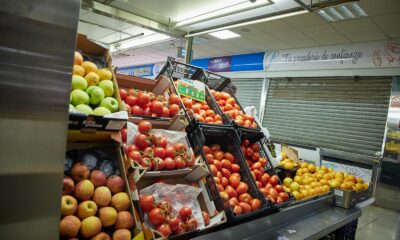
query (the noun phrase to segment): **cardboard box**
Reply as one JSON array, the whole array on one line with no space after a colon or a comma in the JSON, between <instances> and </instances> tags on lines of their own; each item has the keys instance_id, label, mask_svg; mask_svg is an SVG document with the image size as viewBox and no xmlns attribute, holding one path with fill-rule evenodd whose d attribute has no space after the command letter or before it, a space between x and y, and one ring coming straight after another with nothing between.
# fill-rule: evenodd
<instances>
[{"instance_id":1,"label":"cardboard box","mask_svg":"<svg viewBox=\"0 0 400 240\"><path fill-rule=\"evenodd\" d=\"M154 178L146 177L146 170L142 169L136 169L135 172L130 175L130 179L135 179L136 183L136 190L131 192L132 197L134 204L137 209L140 209L139 204L139 190L145 188L153 184L158 180L162 179L164 183L171 184L181 184L192 185L193 183L197 183L199 188L201 188L201 193L199 194L197 199L199 203L201 210L209 213L210 217L210 223L207 227L179 235L176 235L177 238L188 239L190 235L195 234L203 230L212 228L220 225L226 222L226 217L224 211L218 212L213 201L210 199L204 177L205 176L210 174L207 168L197 168L197 170L193 171L189 174L185 175L167 176L163 176L160 178ZM140 211L141 219L143 223L143 230L146 240L155 239L164 239L158 232L148 226L144 221L144 216ZM172 239L176 236L170 236L169 239Z\"/></svg>"},{"instance_id":2,"label":"cardboard box","mask_svg":"<svg viewBox=\"0 0 400 240\"><path fill-rule=\"evenodd\" d=\"M120 143L117 142L110 138L109 134L107 139L106 134L99 138L97 134L87 134L77 133L76 131L72 131L68 133L67 151L75 149L79 150L96 148L110 148L110 147L115 149L115 156L116 164L120 173L120 175L123 179L125 184L125 191L131 198L130 190L130 185L128 181L127 174L123 166L123 157ZM132 234L132 237L138 235L142 230L142 225L140 221L139 213L135 210L132 199L131 200L131 206L129 211L133 214L134 220L134 226L131 230Z\"/></svg>"},{"instance_id":3,"label":"cardboard box","mask_svg":"<svg viewBox=\"0 0 400 240\"><path fill-rule=\"evenodd\" d=\"M69 116L69 121L68 125L69 129L78 130L85 132L90 131L90 132L101 131L118 131L123 128L126 124L127 120L127 116L124 110L118 90L118 86L112 66L112 62L111 55L109 50L91 41L84 35L78 33L76 48L79 52L81 52L85 60L89 59L97 63L97 65L103 65L100 67L108 68L113 74L112 80L114 84L114 98L116 98L119 103L119 112L110 115L104 116L89 115L77 112L70 111Z\"/></svg>"},{"instance_id":4,"label":"cardboard box","mask_svg":"<svg viewBox=\"0 0 400 240\"><path fill-rule=\"evenodd\" d=\"M156 95L164 95L167 99L171 92L176 93L171 81L167 78L163 76L160 76L155 80L143 78L121 74L116 74L117 81L120 88L131 89L133 88L147 91L152 92ZM158 128L171 130L180 131L184 130L186 118L183 112L181 102L181 112L171 118L161 117L155 117L135 116L129 115L129 121L138 124L141 120L145 119L151 122L154 128Z\"/></svg>"}]
</instances>

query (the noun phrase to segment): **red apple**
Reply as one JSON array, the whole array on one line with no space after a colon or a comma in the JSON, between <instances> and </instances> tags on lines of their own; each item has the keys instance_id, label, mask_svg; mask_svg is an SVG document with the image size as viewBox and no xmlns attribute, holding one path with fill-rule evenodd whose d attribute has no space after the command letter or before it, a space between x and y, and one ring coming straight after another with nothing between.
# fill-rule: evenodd
<instances>
[{"instance_id":1,"label":"red apple","mask_svg":"<svg viewBox=\"0 0 400 240\"><path fill-rule=\"evenodd\" d=\"M97 212L97 207L96 203L90 200L86 201L84 201L79 204L78 207L77 215L81 220L91 216L95 216Z\"/></svg>"},{"instance_id":2,"label":"red apple","mask_svg":"<svg viewBox=\"0 0 400 240\"><path fill-rule=\"evenodd\" d=\"M273 177L272 175L269 181L270 184L274 186L278 184L278 176L277 175L273 175Z\"/></svg>"},{"instance_id":3,"label":"red apple","mask_svg":"<svg viewBox=\"0 0 400 240\"><path fill-rule=\"evenodd\" d=\"M102 225L100 219L94 216L89 216L91 217L85 218L82 222L80 232L83 237L86 238L90 238L100 233Z\"/></svg>"},{"instance_id":4,"label":"red apple","mask_svg":"<svg viewBox=\"0 0 400 240\"><path fill-rule=\"evenodd\" d=\"M90 240L112 240L110 236L106 233L102 232L100 232L100 233L91 238Z\"/></svg>"},{"instance_id":5,"label":"red apple","mask_svg":"<svg viewBox=\"0 0 400 240\"><path fill-rule=\"evenodd\" d=\"M120 229L116 230L113 234L113 240L131 240L131 232L129 230L125 229Z\"/></svg>"},{"instance_id":6,"label":"red apple","mask_svg":"<svg viewBox=\"0 0 400 240\"><path fill-rule=\"evenodd\" d=\"M61 212L62 216L73 215L77 209L78 203L77 205L77 200L73 197L69 195L63 195L61 201Z\"/></svg>"},{"instance_id":7,"label":"red apple","mask_svg":"<svg viewBox=\"0 0 400 240\"><path fill-rule=\"evenodd\" d=\"M63 183L63 195L69 195L74 191L75 185L75 184L72 178L68 177L69 176L64 176Z\"/></svg>"},{"instance_id":8,"label":"red apple","mask_svg":"<svg viewBox=\"0 0 400 240\"><path fill-rule=\"evenodd\" d=\"M60 236L62 237L66 237L70 238L75 237L78 235L80 227L81 227L81 221L76 216L70 215L69 216L65 216L60 222L59 226L60 232Z\"/></svg>"},{"instance_id":9,"label":"red apple","mask_svg":"<svg viewBox=\"0 0 400 240\"><path fill-rule=\"evenodd\" d=\"M111 206L113 206L117 211L121 211L128 210L130 206L130 200L128 194L124 192L119 192L121 193L118 193L113 196L112 197L111 202Z\"/></svg>"},{"instance_id":10,"label":"red apple","mask_svg":"<svg viewBox=\"0 0 400 240\"><path fill-rule=\"evenodd\" d=\"M283 186L278 184L278 185L275 186L275 189L278 193L283 192L284 192Z\"/></svg>"},{"instance_id":11,"label":"red apple","mask_svg":"<svg viewBox=\"0 0 400 240\"><path fill-rule=\"evenodd\" d=\"M109 189L105 186L101 186L97 188L96 188L93 195L93 200L99 207L103 207L108 206L111 200L112 195Z\"/></svg>"},{"instance_id":12,"label":"red apple","mask_svg":"<svg viewBox=\"0 0 400 240\"><path fill-rule=\"evenodd\" d=\"M289 195L288 197L288 193L285 192L281 192L277 195L283 199L283 201L288 201Z\"/></svg>"},{"instance_id":13,"label":"red apple","mask_svg":"<svg viewBox=\"0 0 400 240\"><path fill-rule=\"evenodd\" d=\"M117 219L117 211L112 207L104 207L99 210L99 217L103 227L108 227L114 225Z\"/></svg>"},{"instance_id":14,"label":"red apple","mask_svg":"<svg viewBox=\"0 0 400 240\"><path fill-rule=\"evenodd\" d=\"M134 222L133 217L131 213L127 211L119 211L117 217L115 224L115 228L118 229L131 229L133 226Z\"/></svg>"},{"instance_id":15,"label":"red apple","mask_svg":"<svg viewBox=\"0 0 400 240\"><path fill-rule=\"evenodd\" d=\"M94 191L94 187L93 183L89 180L86 179L81 181L76 185L74 192L74 196L79 200L84 201L91 199L92 196Z\"/></svg>"},{"instance_id":16,"label":"red apple","mask_svg":"<svg viewBox=\"0 0 400 240\"><path fill-rule=\"evenodd\" d=\"M97 187L106 185L107 178L106 174L102 171L98 170L93 170L90 175L90 179L95 187Z\"/></svg>"},{"instance_id":17,"label":"red apple","mask_svg":"<svg viewBox=\"0 0 400 240\"><path fill-rule=\"evenodd\" d=\"M88 179L90 174L90 171L87 165L81 162L79 162L74 164L71 170L71 175L72 179L76 182L78 182L85 179Z\"/></svg>"},{"instance_id":18,"label":"red apple","mask_svg":"<svg viewBox=\"0 0 400 240\"><path fill-rule=\"evenodd\" d=\"M115 194L123 191L125 186L124 182L122 178L123 177L121 177L117 175L111 175L107 180L106 186L107 184L107 186L113 194Z\"/></svg>"}]
</instances>

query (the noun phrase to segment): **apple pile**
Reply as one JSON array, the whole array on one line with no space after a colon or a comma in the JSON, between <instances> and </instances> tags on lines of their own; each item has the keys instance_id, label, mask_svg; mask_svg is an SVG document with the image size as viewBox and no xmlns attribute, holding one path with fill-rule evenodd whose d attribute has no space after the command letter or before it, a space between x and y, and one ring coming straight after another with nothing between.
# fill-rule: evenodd
<instances>
[{"instance_id":1,"label":"apple pile","mask_svg":"<svg viewBox=\"0 0 400 240\"><path fill-rule=\"evenodd\" d=\"M101 116L117 112L119 108L119 103L114 97L114 85L112 81L112 72L106 68L98 69L95 63L88 61L83 61L83 57L79 52L75 52L72 81L72 90L70 96L70 108L86 114L92 114Z\"/></svg>"},{"instance_id":2,"label":"apple pile","mask_svg":"<svg viewBox=\"0 0 400 240\"><path fill-rule=\"evenodd\" d=\"M86 161L74 163L67 171L71 176L65 175L63 181L63 195L61 201L60 237L70 239L78 237L81 239L95 239L131 240L131 229L134 224L133 215L129 211L131 204L128 194L124 192L125 184L123 180L119 175L113 174L110 175L110 166L106 166L107 160L95 164L100 166L97 168L92 166L95 160L93 153L88 153L83 157ZM67 158L65 165L70 165L71 161ZM113 227L115 230L112 234L109 227ZM108 230L102 229L107 227Z\"/></svg>"},{"instance_id":3,"label":"apple pile","mask_svg":"<svg viewBox=\"0 0 400 240\"><path fill-rule=\"evenodd\" d=\"M240 106L232 96L228 93L224 92L219 92L214 90L210 90L217 103L222 111L223 112L225 113L240 126L246 127L249 128L257 128L257 125L252 115L243 113Z\"/></svg>"},{"instance_id":4,"label":"apple pile","mask_svg":"<svg viewBox=\"0 0 400 240\"><path fill-rule=\"evenodd\" d=\"M138 125L139 134L134 137L134 144L125 147L125 151L129 157L129 159L150 170L160 171L163 170L169 170L182 169L186 167L192 167L195 162L194 155L189 152L187 147L185 144L181 143L170 144L166 137L158 137L152 134L152 125L149 121L141 120ZM126 139L125 130L122 133L122 140Z\"/></svg>"},{"instance_id":5,"label":"apple pile","mask_svg":"<svg viewBox=\"0 0 400 240\"><path fill-rule=\"evenodd\" d=\"M288 201L289 197L288 193L284 191L284 187L280 183L278 176L274 175L270 176L271 175L264 171L267 164L267 158L260 156L260 146L255 143L251 145L249 139L243 139L241 146L241 150L246 159L246 163L249 168L259 190L263 194L266 199L268 199L274 203L278 204L283 202Z\"/></svg>"},{"instance_id":6,"label":"apple pile","mask_svg":"<svg viewBox=\"0 0 400 240\"><path fill-rule=\"evenodd\" d=\"M153 195L142 195L139 201L140 207L143 213L147 215L149 221L155 230L159 232L162 236L167 237L171 235L176 235L191 231L196 230L198 226L198 222L192 215L192 209L188 207L182 207L179 211L179 216L175 216L172 212L172 207L171 203L166 200L160 200L156 201ZM202 211L202 215L204 219L205 226L208 226L210 222L210 215L206 212Z\"/></svg>"},{"instance_id":7,"label":"apple pile","mask_svg":"<svg viewBox=\"0 0 400 240\"><path fill-rule=\"evenodd\" d=\"M180 109L180 101L179 96L173 93L169 95L168 99L161 95L155 95L154 93L140 90L138 89L131 89L127 90L123 88L119 88L119 92L122 100L125 101L125 107L129 113L133 116L159 117L172 117L179 113Z\"/></svg>"},{"instance_id":8,"label":"apple pile","mask_svg":"<svg viewBox=\"0 0 400 240\"><path fill-rule=\"evenodd\" d=\"M209 168L221 198L224 202L228 202L235 215L244 214L259 209L261 206L261 200L254 198L248 193L249 188L247 183L241 181L240 165L236 163L234 156L230 153L221 151L221 148L217 143L210 146L203 146L203 152L209 165Z\"/></svg>"},{"instance_id":9,"label":"apple pile","mask_svg":"<svg viewBox=\"0 0 400 240\"><path fill-rule=\"evenodd\" d=\"M215 113L206 102L202 102L186 97L182 97L183 104L185 105L186 109L191 110L192 110L196 119L201 122L213 124L218 124L222 125L223 123L221 115Z\"/></svg>"}]
</instances>

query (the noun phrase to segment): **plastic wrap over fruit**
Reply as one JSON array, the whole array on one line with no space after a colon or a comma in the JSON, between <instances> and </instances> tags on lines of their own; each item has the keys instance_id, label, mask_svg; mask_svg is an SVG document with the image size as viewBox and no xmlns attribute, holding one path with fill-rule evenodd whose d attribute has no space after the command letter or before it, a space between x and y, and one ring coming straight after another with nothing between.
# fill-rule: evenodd
<instances>
[{"instance_id":1,"label":"plastic wrap over fruit","mask_svg":"<svg viewBox=\"0 0 400 240\"><path fill-rule=\"evenodd\" d=\"M200 188L188 185L180 184L173 185L164 183L155 183L155 184L140 190L140 195L152 195L155 199L155 201L165 200L169 202L172 206L172 216L179 216L179 210L184 207L188 207L192 209L192 216L197 220L198 224L198 228L204 228L204 222L200 205L197 199L198 195L202 192L202 189ZM149 224L147 213L144 220Z\"/></svg>"}]
</instances>

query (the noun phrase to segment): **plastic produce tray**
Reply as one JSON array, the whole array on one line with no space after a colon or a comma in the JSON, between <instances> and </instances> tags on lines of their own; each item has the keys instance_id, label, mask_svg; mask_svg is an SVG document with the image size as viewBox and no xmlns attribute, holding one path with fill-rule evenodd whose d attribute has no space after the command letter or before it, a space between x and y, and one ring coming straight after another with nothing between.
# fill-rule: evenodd
<instances>
[{"instance_id":1,"label":"plastic produce tray","mask_svg":"<svg viewBox=\"0 0 400 240\"><path fill-rule=\"evenodd\" d=\"M240 172L242 181L248 184L249 189L248 192L253 198L258 198L261 202L261 206L258 210L237 216L234 214L227 201L225 202L219 197L219 193L213 178L212 173L206 177L206 182L209 188L211 197L215 202L218 210L224 210L229 221L239 221L245 218L248 218L260 215L272 208L269 203L258 190L248 168L247 167L240 149L240 140L234 127L207 126L203 125L200 125L195 128L192 128L189 133L189 140L191 143L195 154L201 154L207 165L209 168L209 165L205 157L203 150L203 145L219 144L222 151L229 152L233 154L235 158L235 163L239 164L241 168Z\"/></svg>"}]
</instances>

